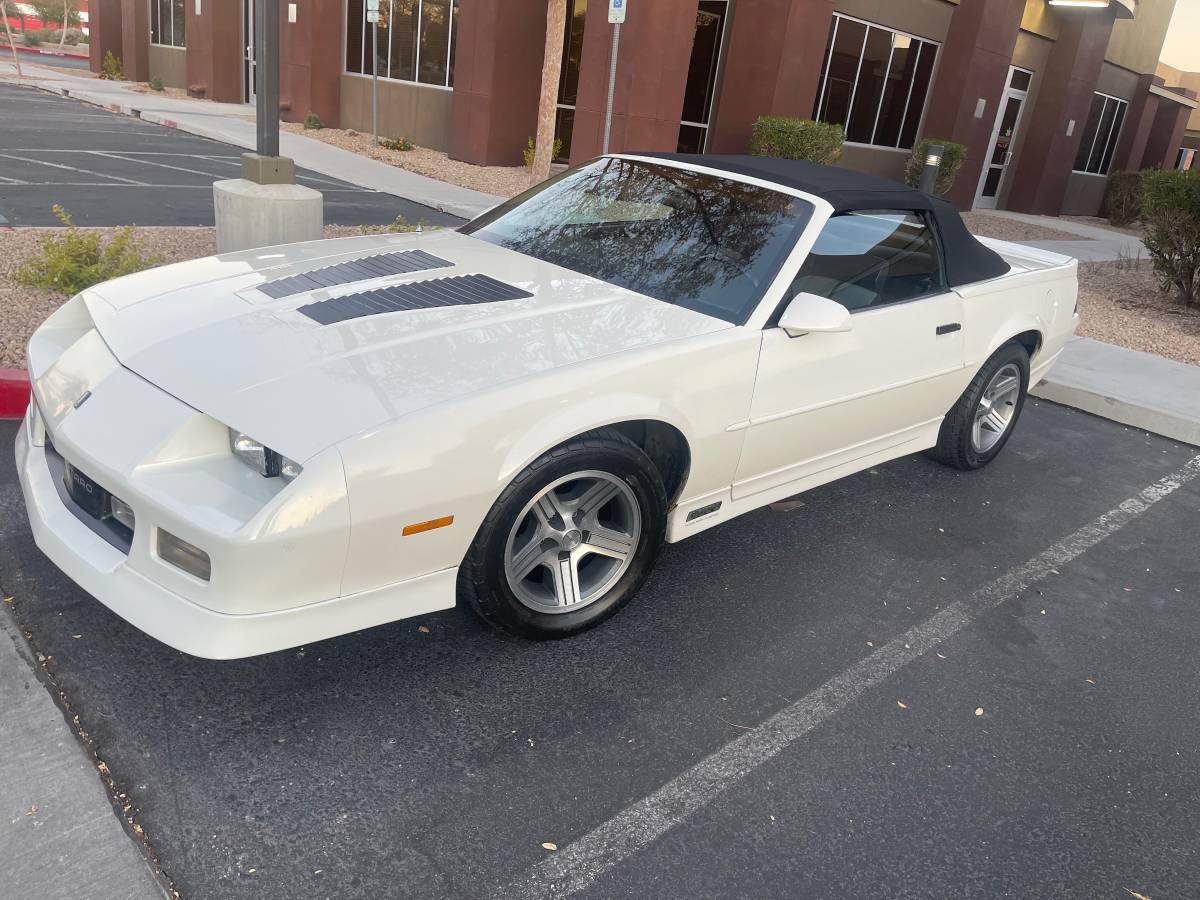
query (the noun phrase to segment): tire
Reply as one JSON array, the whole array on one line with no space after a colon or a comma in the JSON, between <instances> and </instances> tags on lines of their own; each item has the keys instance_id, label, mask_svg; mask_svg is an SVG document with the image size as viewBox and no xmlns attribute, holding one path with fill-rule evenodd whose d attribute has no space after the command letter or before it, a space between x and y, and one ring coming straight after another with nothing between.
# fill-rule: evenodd
<instances>
[{"instance_id":1,"label":"tire","mask_svg":"<svg viewBox=\"0 0 1200 900\"><path fill-rule=\"evenodd\" d=\"M1029 355L1024 347L1013 341L1000 347L984 364L942 422L936 447L930 452L934 458L947 465L963 470L975 470L987 465L999 454L1012 434L1024 405L1029 382ZM1003 399L1008 391L998 391L1014 376L1017 382L1015 392L995 406L1001 419L1006 412L1008 417L1002 430L998 430L999 419L988 415L982 415L985 392L992 392L991 400ZM977 419L981 424L981 431L975 431Z\"/></svg>"},{"instance_id":2,"label":"tire","mask_svg":"<svg viewBox=\"0 0 1200 900\"><path fill-rule=\"evenodd\" d=\"M485 518L458 573L458 593L487 624L532 639L555 639L580 633L609 618L632 599L652 567L665 537L667 496L659 472L641 448L614 430L602 429L579 436L541 455L506 487Z\"/></svg>"}]
</instances>

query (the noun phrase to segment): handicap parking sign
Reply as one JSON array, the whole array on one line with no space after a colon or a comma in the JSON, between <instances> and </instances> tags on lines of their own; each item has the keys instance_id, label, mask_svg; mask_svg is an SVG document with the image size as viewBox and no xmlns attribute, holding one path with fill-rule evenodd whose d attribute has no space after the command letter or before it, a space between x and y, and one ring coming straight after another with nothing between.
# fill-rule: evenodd
<instances>
[{"instance_id":1,"label":"handicap parking sign","mask_svg":"<svg viewBox=\"0 0 1200 900\"><path fill-rule=\"evenodd\" d=\"M609 0L608 18L609 24L622 24L625 20L627 0Z\"/></svg>"}]
</instances>

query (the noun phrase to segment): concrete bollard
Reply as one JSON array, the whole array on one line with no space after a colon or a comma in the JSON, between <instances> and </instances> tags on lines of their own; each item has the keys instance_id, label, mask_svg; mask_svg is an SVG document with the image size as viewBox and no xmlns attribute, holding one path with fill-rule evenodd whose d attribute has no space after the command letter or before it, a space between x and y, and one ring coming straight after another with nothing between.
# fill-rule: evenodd
<instances>
[{"instance_id":1,"label":"concrete bollard","mask_svg":"<svg viewBox=\"0 0 1200 900\"><path fill-rule=\"evenodd\" d=\"M320 192L294 183L294 165L290 159L279 157L263 157L256 154L244 154L243 159L243 178L215 181L213 188L218 252L222 253L268 246L320 239L323 235L323 198Z\"/></svg>"}]
</instances>

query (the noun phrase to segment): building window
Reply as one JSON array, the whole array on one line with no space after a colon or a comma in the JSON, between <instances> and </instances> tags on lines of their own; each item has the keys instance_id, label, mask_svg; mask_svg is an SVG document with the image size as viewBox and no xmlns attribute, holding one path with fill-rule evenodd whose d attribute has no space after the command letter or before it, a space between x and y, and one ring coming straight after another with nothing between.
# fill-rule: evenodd
<instances>
[{"instance_id":1,"label":"building window","mask_svg":"<svg viewBox=\"0 0 1200 900\"><path fill-rule=\"evenodd\" d=\"M150 40L152 44L182 48L186 46L185 36L186 30L185 0L149 0L150 12Z\"/></svg>"},{"instance_id":2,"label":"building window","mask_svg":"<svg viewBox=\"0 0 1200 900\"><path fill-rule=\"evenodd\" d=\"M1128 105L1126 101L1096 92L1094 96L1088 118L1083 130L1079 147L1073 168L1075 172L1106 175L1109 170Z\"/></svg>"},{"instance_id":3,"label":"building window","mask_svg":"<svg viewBox=\"0 0 1200 900\"><path fill-rule=\"evenodd\" d=\"M813 116L815 120L843 125L848 142L908 150L913 146L926 103L939 44L835 13L832 23Z\"/></svg>"},{"instance_id":4,"label":"building window","mask_svg":"<svg viewBox=\"0 0 1200 900\"><path fill-rule=\"evenodd\" d=\"M567 0L567 12L564 33L564 46L556 110L555 139L561 141L561 149L554 162L568 162L570 155L573 129L587 8L587 0Z\"/></svg>"},{"instance_id":5,"label":"building window","mask_svg":"<svg viewBox=\"0 0 1200 900\"><path fill-rule=\"evenodd\" d=\"M371 76L377 61L379 78L444 87L453 87L456 18L459 10L459 0L380 0L377 43L372 47L373 26L366 21L365 0L347 0L346 72Z\"/></svg>"}]
</instances>

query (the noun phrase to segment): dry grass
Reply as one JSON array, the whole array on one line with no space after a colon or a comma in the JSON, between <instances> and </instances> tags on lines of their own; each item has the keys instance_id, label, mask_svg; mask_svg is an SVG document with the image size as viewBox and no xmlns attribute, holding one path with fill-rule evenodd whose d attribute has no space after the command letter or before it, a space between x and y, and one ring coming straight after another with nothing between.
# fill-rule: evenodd
<instances>
[{"instance_id":1,"label":"dry grass","mask_svg":"<svg viewBox=\"0 0 1200 900\"><path fill-rule=\"evenodd\" d=\"M25 368L25 348L32 331L67 299L57 292L20 285L14 279L15 270L38 251L38 240L58 229L19 229L0 232L0 368ZM214 228L143 227L134 229L146 253L170 263L211 255L216 252L216 236ZM325 237L342 237L360 234L362 229L352 226L326 226ZM385 230L381 228L367 228L372 232ZM115 229L94 229L103 232L111 232Z\"/></svg>"},{"instance_id":2,"label":"dry grass","mask_svg":"<svg viewBox=\"0 0 1200 900\"><path fill-rule=\"evenodd\" d=\"M527 189L531 184L529 171L523 167L477 166L451 159L444 153L427 148L417 147L410 151L396 151L372 146L372 135L346 129L326 128L306 130L300 123L283 122L281 128L382 162L435 179L490 194L506 197L510 197Z\"/></svg>"},{"instance_id":3,"label":"dry grass","mask_svg":"<svg viewBox=\"0 0 1200 900\"><path fill-rule=\"evenodd\" d=\"M1078 334L1101 341L1151 353L1193 365L1200 365L1200 310L1185 310L1178 299L1160 293L1157 280L1148 260L1134 263L1110 262L1081 264L1079 268L1081 322Z\"/></svg>"}]
</instances>

